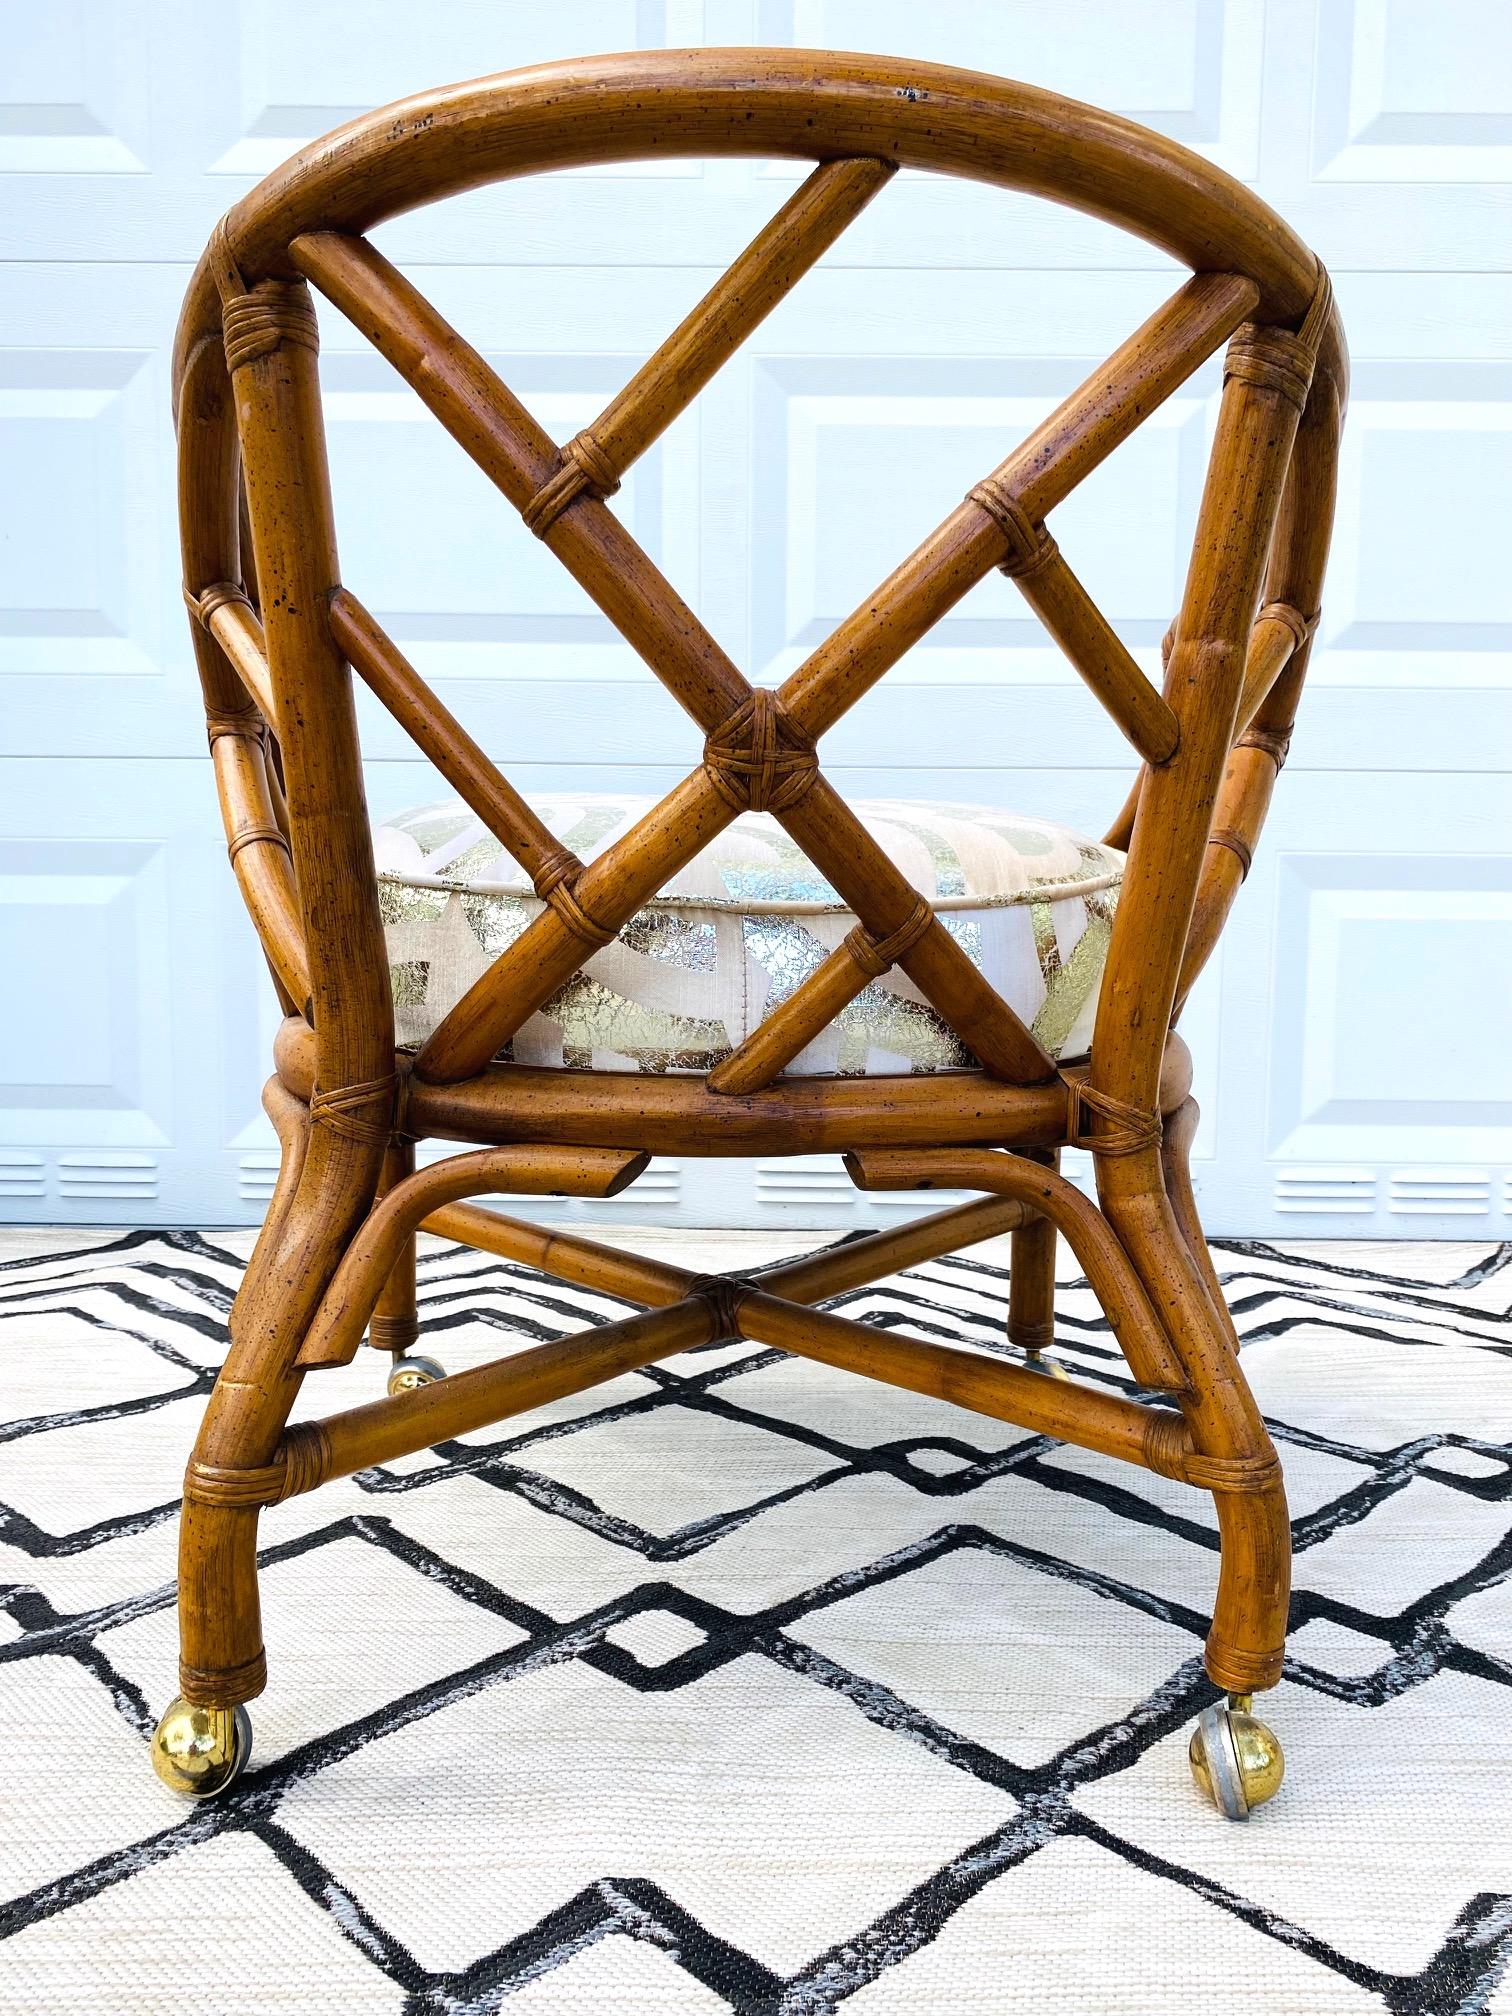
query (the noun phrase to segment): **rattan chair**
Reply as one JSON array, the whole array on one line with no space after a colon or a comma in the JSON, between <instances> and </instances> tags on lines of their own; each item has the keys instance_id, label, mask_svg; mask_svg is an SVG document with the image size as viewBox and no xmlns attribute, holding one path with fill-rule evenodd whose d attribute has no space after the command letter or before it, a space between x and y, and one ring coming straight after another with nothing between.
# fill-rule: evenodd
<instances>
[{"instance_id":1,"label":"rattan chair","mask_svg":"<svg viewBox=\"0 0 1512 2016\"><path fill-rule=\"evenodd\" d=\"M189 289L174 357L185 584L230 855L285 1009L265 1103L283 1144L280 1179L230 1322L231 1344L186 1473L180 1544L181 1694L159 1724L152 1754L165 1781L196 1797L223 1790L248 1754L246 1703L265 1686L255 1547L264 1507L688 1349L738 1337L839 1366L1119 1458L1214 1495L1222 1553L1205 1667L1220 1694L1192 1738L1194 1771L1224 1813L1241 1818L1280 1783L1281 1749L1249 1701L1281 1675L1290 1543L1281 1468L1244 1376L1189 1184L1190 1058L1172 1025L1243 880L1283 760L1318 615L1347 372L1340 326L1320 263L1253 194L1175 144L1086 106L992 77L865 56L734 49L592 57L431 92L353 122L270 175L218 225ZM993 470L777 690L752 688L615 516L607 500L635 461L901 165L1070 203L1155 243L1192 271L1162 307ZM490 478L705 733L701 767L581 857L512 787L341 580L327 483L310 284L349 318ZM489 366L362 234L398 211L497 179L596 162L724 153L805 158L819 165L593 426L558 448ZM1097 885L1026 881L1022 858L967 889L1021 946L1052 919L1037 970L993 962L948 912L963 891L894 841L917 814L849 808L819 767L816 743L990 569L1006 572L1142 759L1104 843L1062 835ZM462 1202L489 1191L603 1198L633 1183L653 1154L766 1156L840 1151L861 1189L980 1191L977 1200L746 1278L706 1277ZM1223 391L1189 573L1157 692L1118 640L1045 529L1053 509L1226 340ZM809 910L780 889L764 925L809 950L745 1025L707 1015L654 1056L634 1027L635 944L693 928L714 858L739 929L749 925L727 871L756 856L808 863ZM362 785L350 667L444 776L509 874L510 926L457 962L415 953L416 888L468 902L413 818L387 829L382 887ZM630 1299L646 1312L449 1376L416 1356L416 1231L424 1229ZM1012 1233L1008 1341L1000 1355L942 1347L815 1309L823 1298L1000 1233ZM1134 1393L1046 1376L1057 1232L1074 1248L1129 1365ZM396 1355L388 1398L289 1425L305 1375L352 1361L364 1336ZM1043 1027L1035 1007L1071 959L1051 912L1084 898L1080 1000ZM1065 1145L1092 1151L1097 1206L1057 1171ZM927 1056L865 1026L877 1014L928 1033ZM481 1144L416 1172L415 1141ZM596 987L597 1025L573 1022L583 986Z\"/></svg>"}]
</instances>

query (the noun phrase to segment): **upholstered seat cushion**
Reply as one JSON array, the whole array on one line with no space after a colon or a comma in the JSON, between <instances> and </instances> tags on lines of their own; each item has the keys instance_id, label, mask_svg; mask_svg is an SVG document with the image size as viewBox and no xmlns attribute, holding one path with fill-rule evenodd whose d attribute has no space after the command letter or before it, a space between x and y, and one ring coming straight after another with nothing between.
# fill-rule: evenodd
<instances>
[{"instance_id":1,"label":"upholstered seat cushion","mask_svg":"<svg viewBox=\"0 0 1512 2016\"><path fill-rule=\"evenodd\" d=\"M745 814L728 827L516 1034L503 1054L521 1063L619 1071L704 1072L726 1055L838 945L858 921L772 816ZM1052 1054L1072 1058L1087 1049L1125 857L1116 851L1044 820L982 806L880 801L855 805L858 816L917 889L930 898L946 927ZM544 907L511 857L466 806L454 801L402 812L375 829L375 847L400 1043L421 1044L449 1009ZM796 1075L915 1073L972 1068L972 1056L900 969L872 982L789 1069ZM586 861L632 827L651 802L620 797L559 794L534 798L535 809L561 841Z\"/></svg>"}]
</instances>

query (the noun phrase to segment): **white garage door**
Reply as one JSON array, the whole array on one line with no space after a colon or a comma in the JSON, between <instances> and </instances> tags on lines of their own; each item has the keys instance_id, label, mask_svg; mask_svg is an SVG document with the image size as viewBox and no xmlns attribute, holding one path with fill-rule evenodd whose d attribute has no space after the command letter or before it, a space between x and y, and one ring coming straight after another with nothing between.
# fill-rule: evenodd
<instances>
[{"instance_id":1,"label":"white garage door","mask_svg":"<svg viewBox=\"0 0 1512 2016\"><path fill-rule=\"evenodd\" d=\"M1500 0L1063 0L787 0L429 0L52 1L0 11L0 427L0 661L6 742L0 803L0 967L9 1014L0 1118L0 1214L49 1221L212 1223L257 1217L276 1161L257 1103L275 1011L224 863L177 580L167 385L172 326L189 269L219 212L301 141L404 90L568 53L655 43L780 42L887 49L1009 73L1125 111L1183 140L1263 191L1333 270L1356 363L1338 534L1321 651L1275 812L1221 957L1189 1012L1205 1117L1197 1164L1209 1223L1232 1233L1505 1234L1512 1153L1512 859L1508 859L1512 484L1509 291L1512 13ZM781 676L1170 285L1166 263L1138 243L1048 206L902 175L639 468L615 506L734 656L765 682ZM570 582L379 361L328 313L323 360L345 576L519 783L664 786L693 759L692 731ZM793 167L724 162L573 174L487 191L387 227L380 240L562 438L593 414L794 185ZM1002 581L988 581L826 743L843 789L1011 802L1101 832L1127 783L1125 748ZM1212 366L1057 516L1064 544L1133 649L1151 667L1179 588L1217 385ZM879 1210L826 1164L660 1166L618 1205L575 1208L637 1220L863 1224ZM371 801L381 813L435 788L386 720L367 715Z\"/></svg>"}]
</instances>

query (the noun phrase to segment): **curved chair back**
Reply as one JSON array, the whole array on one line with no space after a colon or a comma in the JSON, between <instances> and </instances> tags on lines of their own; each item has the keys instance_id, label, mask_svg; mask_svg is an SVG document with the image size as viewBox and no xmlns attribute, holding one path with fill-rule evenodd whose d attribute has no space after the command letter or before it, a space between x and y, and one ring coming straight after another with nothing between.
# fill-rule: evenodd
<instances>
[{"instance_id":1,"label":"curved chair back","mask_svg":"<svg viewBox=\"0 0 1512 2016\"><path fill-rule=\"evenodd\" d=\"M546 908L445 1018L413 1060L415 1077L435 1086L464 1082L711 837L746 808L771 811L859 917L859 928L708 1080L715 1093L764 1087L873 976L898 963L993 1076L1025 1087L1053 1080L1057 1066L851 813L819 766L819 740L979 579L1006 572L1127 737L1143 767L1109 838L1129 851L1087 1075L1074 1079L1071 1133L1111 1153L1150 1145L1166 1035L1242 881L1284 755L1318 615L1346 382L1345 348L1324 272L1290 230L1245 188L1172 143L1095 109L997 78L870 57L740 49L663 52L566 62L424 94L358 120L297 156L239 203L218 228L190 286L175 358L185 579L231 856L287 1008L307 1012L317 1033L314 1118L376 1153L393 1127L393 1023L348 667L355 669L525 870ZM929 537L774 691L750 685L607 505L626 471L900 166L969 178L1071 204L1152 241L1192 274L1024 443L991 467ZM328 487L309 284L339 308L393 365L693 717L706 737L702 763L627 835L586 866L558 843L341 580ZM769 225L593 424L559 448L491 368L363 235L394 213L496 179L596 162L721 153L809 158L818 164ZM1167 641L1163 690L1147 681L1060 552L1045 522L1058 504L1226 341L1225 383L1186 589Z\"/></svg>"}]
</instances>

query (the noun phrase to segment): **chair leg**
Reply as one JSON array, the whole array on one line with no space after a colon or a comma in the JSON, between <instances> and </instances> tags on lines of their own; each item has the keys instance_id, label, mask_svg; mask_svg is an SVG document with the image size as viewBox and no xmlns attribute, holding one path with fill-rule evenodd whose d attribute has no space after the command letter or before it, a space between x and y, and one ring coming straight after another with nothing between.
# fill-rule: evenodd
<instances>
[{"instance_id":1,"label":"chair leg","mask_svg":"<svg viewBox=\"0 0 1512 2016\"><path fill-rule=\"evenodd\" d=\"M1029 1367L1065 1379L1065 1369L1042 1355L1054 1342L1054 1275L1057 1232L1051 1219L1036 1215L1010 1233L1010 1270L1007 1333L1010 1343L1024 1352ZM1022 1151L1027 1159L1037 1160L1058 1169L1059 1157L1056 1151Z\"/></svg>"},{"instance_id":2,"label":"chair leg","mask_svg":"<svg viewBox=\"0 0 1512 2016\"><path fill-rule=\"evenodd\" d=\"M1203 1279L1215 1311L1233 1349L1238 1352L1238 1340L1199 1217L1190 1174L1190 1152L1200 1115L1197 1101L1190 1096L1166 1119L1162 1144L1162 1165L1168 1198L1185 1243Z\"/></svg>"},{"instance_id":3,"label":"chair leg","mask_svg":"<svg viewBox=\"0 0 1512 2016\"><path fill-rule=\"evenodd\" d=\"M180 1692L158 1723L151 1746L154 1769L171 1789L190 1798L208 1798L226 1789L246 1764L252 1730L243 1705L267 1684L258 1595L256 1551L261 1496L248 1503L248 1474L272 1464L303 1377L295 1361L314 1308L351 1234L370 1206L377 1169L376 1151L313 1131L292 1196L265 1225L230 1320L231 1345L210 1397L187 1472L179 1535Z\"/></svg>"},{"instance_id":4,"label":"chair leg","mask_svg":"<svg viewBox=\"0 0 1512 2016\"><path fill-rule=\"evenodd\" d=\"M1290 1590L1290 1529L1284 1485L1275 1450L1237 1359L1232 1331L1191 1197L1185 1162L1196 1107L1177 1116L1162 1158L1140 1154L1099 1170L1104 1206L1161 1315L1189 1383L1181 1404L1197 1449L1214 1467L1213 1493L1220 1531L1220 1573L1204 1661L1209 1676L1229 1697L1203 1715L1190 1747L1194 1776L1229 1818L1243 1818L1278 1789L1285 1766L1278 1738L1251 1713L1252 1693L1274 1686L1281 1676ZM1168 1200L1163 1184L1168 1169L1175 1172L1175 1196Z\"/></svg>"},{"instance_id":5,"label":"chair leg","mask_svg":"<svg viewBox=\"0 0 1512 2016\"><path fill-rule=\"evenodd\" d=\"M391 1396L429 1384L445 1376L444 1368L434 1359L417 1355L413 1349L419 1334L416 1275L417 1243L413 1234L404 1240L389 1277L380 1292L368 1328L368 1341L374 1348L390 1351L393 1360L386 1388ZM406 1140L393 1142L385 1153L379 1184L380 1199L399 1183L415 1173L414 1143Z\"/></svg>"}]
</instances>

